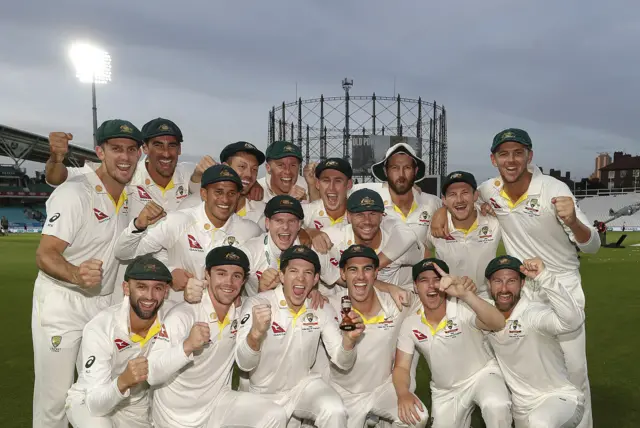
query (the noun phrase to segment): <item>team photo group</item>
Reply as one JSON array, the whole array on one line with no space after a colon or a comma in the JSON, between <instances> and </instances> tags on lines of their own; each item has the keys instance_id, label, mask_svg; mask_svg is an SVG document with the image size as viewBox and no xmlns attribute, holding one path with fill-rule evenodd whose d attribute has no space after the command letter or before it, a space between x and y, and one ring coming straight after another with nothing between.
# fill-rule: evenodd
<instances>
[{"instance_id":1,"label":"team photo group","mask_svg":"<svg viewBox=\"0 0 640 428\"><path fill-rule=\"evenodd\" d=\"M168 428L310 427L325 428L404 427L469 428L476 408L488 428L593 428L585 341L585 299L581 284L579 252L597 253L600 236L579 208L568 186L535 167L532 139L526 131L514 127L500 131L485 146L497 176L480 184L470 171L453 171L442 178L439 198L420 189L418 183L426 177L425 163L408 143L389 147L383 160L370 167L376 182L354 183L352 167L346 159L332 158L305 164L298 144L279 140L261 150L250 142L237 141L195 163L180 162L184 134L173 121L157 117L140 128L125 120L107 120L96 131L98 163L86 162L80 169L64 166L73 135L58 131L49 134L50 157L46 165L46 182L56 188L46 203L47 216L36 255L38 274L33 291L32 328L35 378L33 408L33 428L161 427ZM415 394L419 359L424 358L431 374L431 402Z\"/></svg>"}]
</instances>

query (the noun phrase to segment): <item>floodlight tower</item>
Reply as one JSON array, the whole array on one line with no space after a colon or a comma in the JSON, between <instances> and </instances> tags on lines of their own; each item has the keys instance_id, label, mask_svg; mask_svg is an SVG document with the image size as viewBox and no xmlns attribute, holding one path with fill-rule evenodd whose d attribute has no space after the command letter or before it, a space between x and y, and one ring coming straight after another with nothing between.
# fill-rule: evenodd
<instances>
[{"instance_id":1,"label":"floodlight tower","mask_svg":"<svg viewBox=\"0 0 640 428\"><path fill-rule=\"evenodd\" d=\"M111 58L109 53L100 48L84 43L74 43L71 47L69 53L74 66L76 70L76 77L83 83L92 83L92 89L93 132L94 147L98 145L96 137L97 129L96 84L105 84L111 81Z\"/></svg>"},{"instance_id":2,"label":"floodlight tower","mask_svg":"<svg viewBox=\"0 0 640 428\"><path fill-rule=\"evenodd\" d=\"M350 140L349 105L349 91L353 85L353 79L344 78L342 81L342 87L345 92L345 126L343 134L343 155L344 159L350 162L349 147Z\"/></svg>"}]
</instances>

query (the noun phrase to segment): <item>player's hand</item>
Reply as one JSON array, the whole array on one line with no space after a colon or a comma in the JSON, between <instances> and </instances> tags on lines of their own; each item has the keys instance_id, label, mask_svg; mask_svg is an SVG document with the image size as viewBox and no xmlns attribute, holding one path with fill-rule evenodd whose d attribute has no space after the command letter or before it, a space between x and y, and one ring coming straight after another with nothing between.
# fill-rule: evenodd
<instances>
[{"instance_id":1,"label":"player's hand","mask_svg":"<svg viewBox=\"0 0 640 428\"><path fill-rule=\"evenodd\" d=\"M292 197L299 200L300 201L306 200L307 198L307 193L304 188L298 185L296 185L290 190L289 195Z\"/></svg>"},{"instance_id":2,"label":"player's hand","mask_svg":"<svg viewBox=\"0 0 640 428\"><path fill-rule=\"evenodd\" d=\"M206 281L196 279L192 277L187 280L186 288L185 286L184 291L184 300L190 304L194 304L198 303L202 301L203 294L207 287Z\"/></svg>"},{"instance_id":3,"label":"player's hand","mask_svg":"<svg viewBox=\"0 0 640 428\"><path fill-rule=\"evenodd\" d=\"M74 275L74 283L84 289L92 288L100 285L102 281L102 273L103 275L102 267L103 261L95 259L91 259L81 263Z\"/></svg>"},{"instance_id":4,"label":"player's hand","mask_svg":"<svg viewBox=\"0 0 640 428\"><path fill-rule=\"evenodd\" d=\"M262 186L257 182L255 182L252 186L247 195L248 200L258 201L262 201L264 197L264 190Z\"/></svg>"},{"instance_id":5,"label":"player's hand","mask_svg":"<svg viewBox=\"0 0 640 428\"><path fill-rule=\"evenodd\" d=\"M57 132L53 132L49 134L50 156L55 163L62 163L68 152L69 142L73 139L73 135L71 133Z\"/></svg>"},{"instance_id":6,"label":"player's hand","mask_svg":"<svg viewBox=\"0 0 640 428\"><path fill-rule=\"evenodd\" d=\"M203 174L206 169L217 164L215 160L211 156L205 155L198 163L192 175L190 181L196 183L200 183Z\"/></svg>"},{"instance_id":7,"label":"player's hand","mask_svg":"<svg viewBox=\"0 0 640 428\"><path fill-rule=\"evenodd\" d=\"M544 262L539 258L533 258L524 260L522 265L520 267L520 271L526 276L531 279L536 279L545 268Z\"/></svg>"},{"instance_id":8,"label":"player's hand","mask_svg":"<svg viewBox=\"0 0 640 428\"><path fill-rule=\"evenodd\" d=\"M166 212L161 206L154 202L150 200L144 207L134 222L135 227L139 230L143 230L152 225L156 223L161 219L166 216Z\"/></svg>"},{"instance_id":9,"label":"player's hand","mask_svg":"<svg viewBox=\"0 0 640 428\"><path fill-rule=\"evenodd\" d=\"M182 269L174 269L172 272L172 279L171 288L176 291L183 291L186 287L189 279L194 277L194 275Z\"/></svg>"},{"instance_id":10,"label":"player's hand","mask_svg":"<svg viewBox=\"0 0 640 428\"><path fill-rule=\"evenodd\" d=\"M259 292L267 291L275 288L280 282L279 273L276 269L268 268L262 274L259 280Z\"/></svg>"},{"instance_id":11,"label":"player's hand","mask_svg":"<svg viewBox=\"0 0 640 428\"><path fill-rule=\"evenodd\" d=\"M390 284L388 285L388 291L395 303L399 310L402 311L404 307L408 307L410 303L410 297L408 292L400 287Z\"/></svg>"},{"instance_id":12,"label":"player's hand","mask_svg":"<svg viewBox=\"0 0 640 428\"><path fill-rule=\"evenodd\" d=\"M308 185L308 188L312 188L315 186L317 179L315 175L315 171L317 166L317 162L311 162L306 165L303 170L303 175Z\"/></svg>"},{"instance_id":13,"label":"player's hand","mask_svg":"<svg viewBox=\"0 0 640 428\"><path fill-rule=\"evenodd\" d=\"M332 242L328 235L324 232L320 232L315 235L312 239L313 247L318 253L322 254L326 254L333 246Z\"/></svg>"},{"instance_id":14,"label":"player's hand","mask_svg":"<svg viewBox=\"0 0 640 428\"><path fill-rule=\"evenodd\" d=\"M328 298L323 295L322 295L320 291L316 289L312 289L307 297L311 299L311 307L313 310L317 310L319 308L323 308L325 303L329 302Z\"/></svg>"},{"instance_id":15,"label":"player's hand","mask_svg":"<svg viewBox=\"0 0 640 428\"><path fill-rule=\"evenodd\" d=\"M409 391L406 392L398 395L398 415L400 420L404 423L411 426L417 425L421 419L417 411L424 412L424 408L419 398Z\"/></svg>"},{"instance_id":16,"label":"player's hand","mask_svg":"<svg viewBox=\"0 0 640 428\"><path fill-rule=\"evenodd\" d=\"M559 217L566 226L570 227L574 226L578 222L575 209L575 204L574 200L570 197L566 196L560 196L558 197L552 198L552 203L555 207L557 217Z\"/></svg>"},{"instance_id":17,"label":"player's hand","mask_svg":"<svg viewBox=\"0 0 640 428\"><path fill-rule=\"evenodd\" d=\"M117 385L123 394L127 390L147 380L148 372L148 362L146 357L140 356L128 361L126 370L118 377Z\"/></svg>"},{"instance_id":18,"label":"player's hand","mask_svg":"<svg viewBox=\"0 0 640 428\"><path fill-rule=\"evenodd\" d=\"M364 323L360 315L358 315L355 311L351 310L348 315L351 320L356 327L355 330L343 332L343 347L347 350L353 349L355 346L359 337L361 336L364 331L365 327Z\"/></svg>"},{"instance_id":19,"label":"player's hand","mask_svg":"<svg viewBox=\"0 0 640 428\"><path fill-rule=\"evenodd\" d=\"M439 286L439 290L445 292L447 295L461 299L470 293L474 293L476 287L472 280L467 276L462 277L448 274L437 265L434 262L434 267L435 269L441 277Z\"/></svg>"},{"instance_id":20,"label":"player's hand","mask_svg":"<svg viewBox=\"0 0 640 428\"><path fill-rule=\"evenodd\" d=\"M496 216L495 212L491 204L485 202L480 206L481 215L484 216L490 215L494 217Z\"/></svg>"},{"instance_id":21,"label":"player's hand","mask_svg":"<svg viewBox=\"0 0 640 428\"><path fill-rule=\"evenodd\" d=\"M253 307L252 310L253 321L250 333L254 338L259 339L265 336L267 332L271 325L271 319L272 315L271 310L271 305L268 303L264 303L262 304L258 304Z\"/></svg>"},{"instance_id":22,"label":"player's hand","mask_svg":"<svg viewBox=\"0 0 640 428\"><path fill-rule=\"evenodd\" d=\"M445 207L440 207L434 214L431 220L430 227L431 233L434 238L438 238L452 240L448 226L447 212Z\"/></svg>"},{"instance_id":23,"label":"player's hand","mask_svg":"<svg viewBox=\"0 0 640 428\"><path fill-rule=\"evenodd\" d=\"M203 322L196 322L192 327L189 334L188 338L184 341L183 346L184 351L186 356L190 356L191 354L200 350L204 348L204 346L208 344L210 340L210 328L208 324Z\"/></svg>"},{"instance_id":24,"label":"player's hand","mask_svg":"<svg viewBox=\"0 0 640 428\"><path fill-rule=\"evenodd\" d=\"M300 243L300 245L305 245L303 246L311 247L312 245L312 239L308 232L305 229L301 228L298 233L298 239Z\"/></svg>"}]
</instances>

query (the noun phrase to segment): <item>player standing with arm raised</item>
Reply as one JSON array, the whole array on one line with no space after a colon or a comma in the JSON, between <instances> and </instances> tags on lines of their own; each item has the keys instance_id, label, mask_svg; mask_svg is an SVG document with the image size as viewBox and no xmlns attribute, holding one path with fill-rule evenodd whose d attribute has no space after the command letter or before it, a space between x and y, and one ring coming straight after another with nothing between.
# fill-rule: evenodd
<instances>
[{"instance_id":1,"label":"player standing with arm raised","mask_svg":"<svg viewBox=\"0 0 640 428\"><path fill-rule=\"evenodd\" d=\"M419 302L418 309L403 321L397 345L393 379L397 394L400 418L407 423L415 421L424 405L419 400L409 389L411 364L416 350L426 358L431 374L432 415L434 428L466 428L470 426L472 413L476 405L480 408L486 426L494 428L510 428L512 422L510 397L499 367L495 359L486 348L483 330L501 330L505 324L504 317L496 308L476 295L474 283L467 277L449 275L449 268L444 261L430 257L414 265L412 271Z\"/></svg>"},{"instance_id":2,"label":"player standing with arm raised","mask_svg":"<svg viewBox=\"0 0 640 428\"><path fill-rule=\"evenodd\" d=\"M102 163L97 170L75 178L58 187L47 201L48 219L43 228L42 237L36 253L36 261L39 271L34 288L32 315L32 331L35 379L33 409L33 427L66 428L67 424L64 408L66 394L74 380L74 370L84 327L96 314L110 305L119 264L114 256L115 241L129 221L127 193L125 187L133 175L140 155L141 132L129 122L121 120L110 120L101 124L96 134L98 144L96 152Z\"/></svg>"},{"instance_id":3,"label":"player standing with arm raised","mask_svg":"<svg viewBox=\"0 0 640 428\"><path fill-rule=\"evenodd\" d=\"M280 276L281 286L248 299L243 306L236 347L236 358L239 369L249 373L250 391L272 400L285 408L289 418L313 420L318 428L347 427L347 412L338 394L316 374L311 372L321 339L330 355L332 363L346 371L354 365L356 358L356 343L364 328L358 315L353 312L349 314L357 329L342 334L338 326L337 315L329 305L313 310L309 308L307 298L309 293L319 280L320 261L315 251L303 246L295 246L286 250L281 257Z\"/></svg>"},{"instance_id":4,"label":"player standing with arm raised","mask_svg":"<svg viewBox=\"0 0 640 428\"><path fill-rule=\"evenodd\" d=\"M69 420L75 428L151 428L149 391L147 382L148 370L147 355L157 334L161 332L162 321L158 315L169 289L168 285L171 280L170 271L159 261L147 255L133 261L126 269L123 286L125 300L103 311L90 321L84 329L82 343L82 366L78 380L69 390L66 409Z\"/></svg>"}]
</instances>

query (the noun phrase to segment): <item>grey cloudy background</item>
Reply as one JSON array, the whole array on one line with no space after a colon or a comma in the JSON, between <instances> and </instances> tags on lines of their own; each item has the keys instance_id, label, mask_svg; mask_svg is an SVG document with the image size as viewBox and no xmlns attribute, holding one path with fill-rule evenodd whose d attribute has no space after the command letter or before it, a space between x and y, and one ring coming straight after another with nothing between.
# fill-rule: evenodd
<instances>
[{"instance_id":1,"label":"grey cloudy background","mask_svg":"<svg viewBox=\"0 0 640 428\"><path fill-rule=\"evenodd\" d=\"M107 49L113 56L113 83L98 89L98 120L120 117L141 125L157 115L173 119L182 127L186 140L182 152L195 157L205 153L216 156L225 144L241 139L266 147L267 112L273 104L294 100L297 81L299 97L342 95L340 82L343 77L354 78L353 94L392 95L395 76L396 90L404 96L436 100L448 108L449 144L449 169L469 169L484 179L494 173L488 158L488 146L494 133L511 125L529 130L534 142L536 162L546 168L568 170L581 177L592 173L597 152L622 150L638 155L639 86L640 4L636 1L469 0L447 1L334 0L314 1L143 1L30 0L4 4L0 18L0 123L45 135L52 130L71 131L77 144L91 144L91 88L76 81L66 50L72 40L92 40Z\"/></svg>"}]
</instances>

